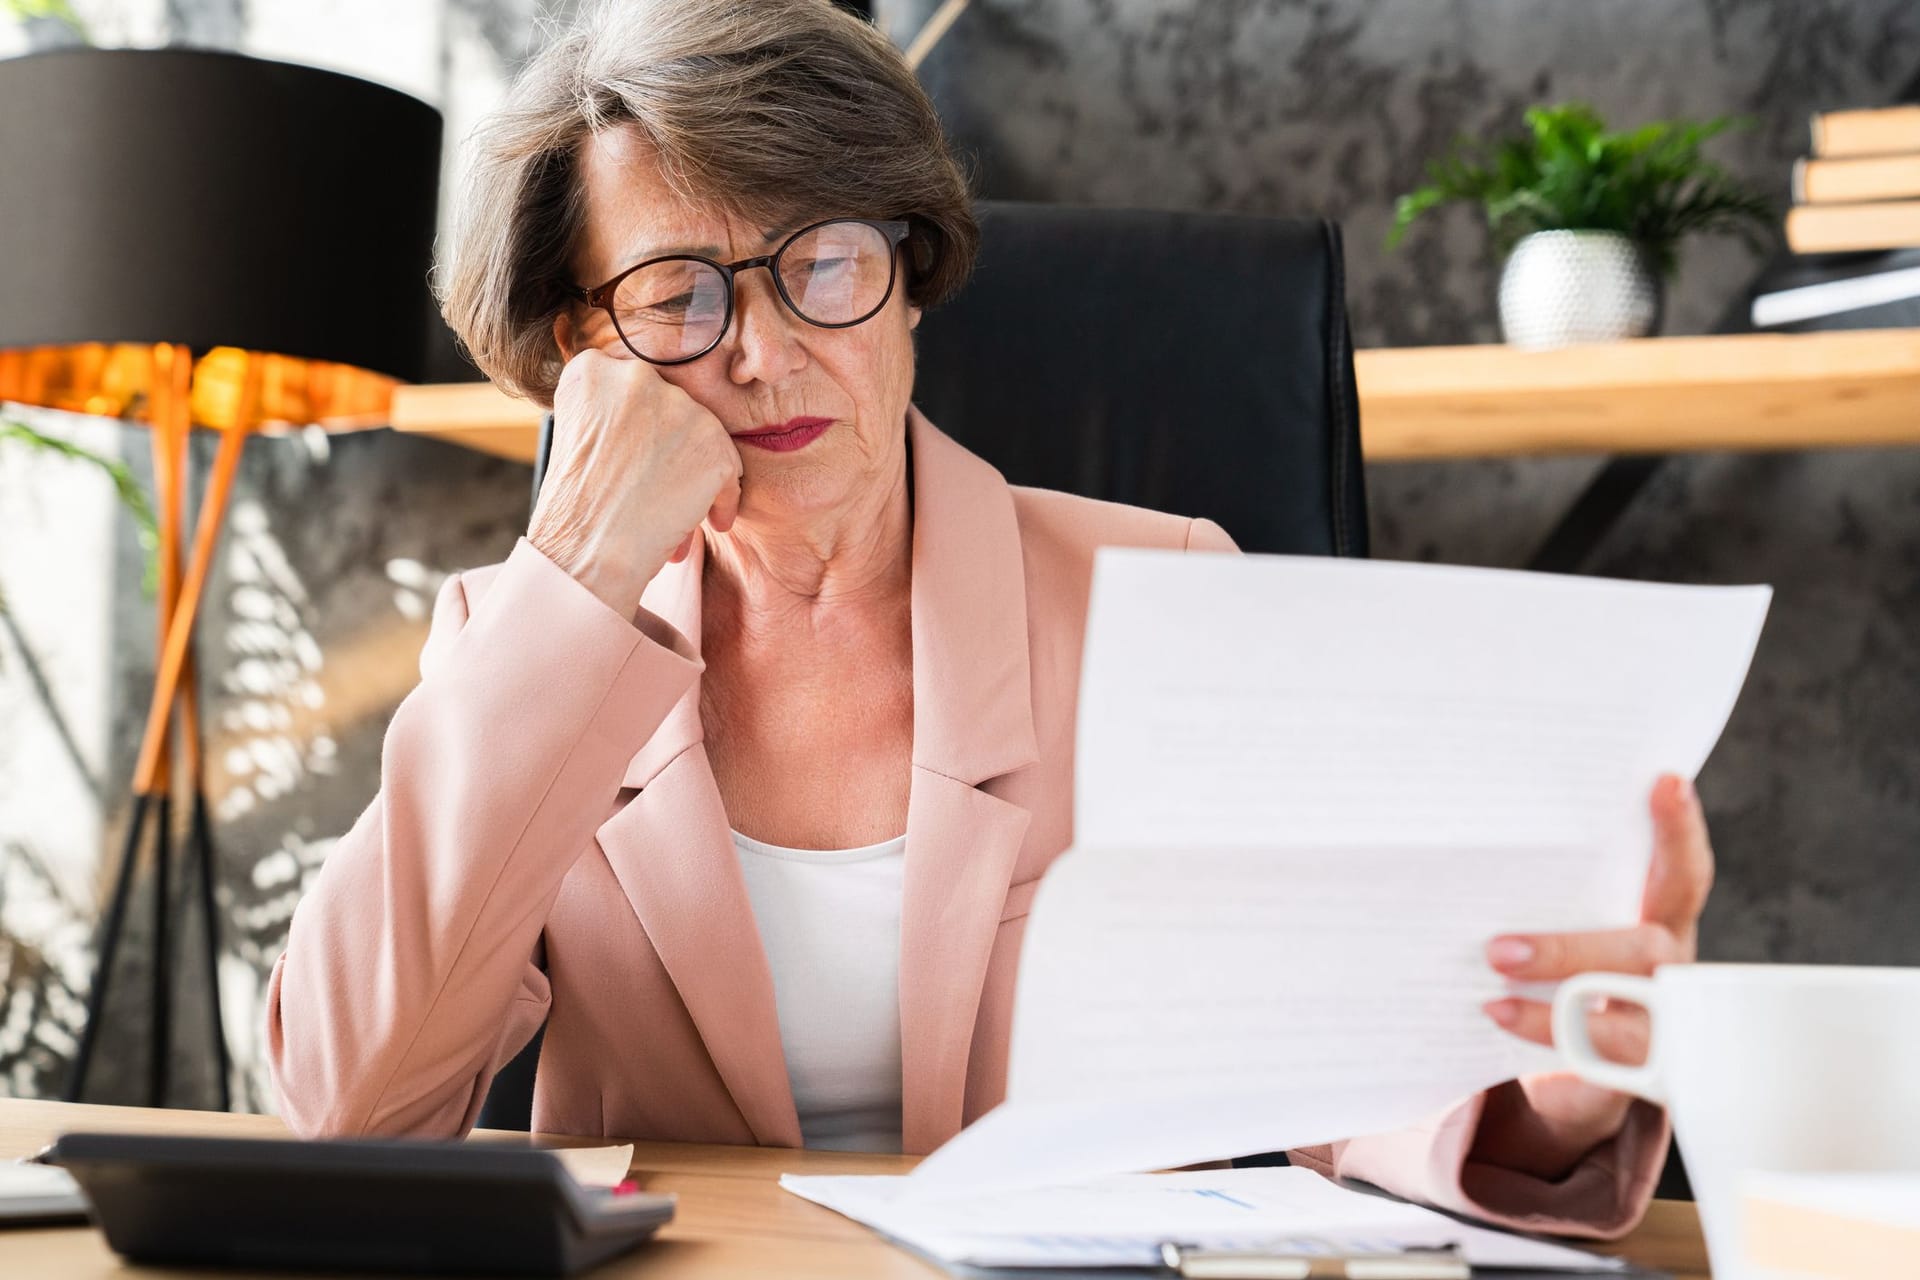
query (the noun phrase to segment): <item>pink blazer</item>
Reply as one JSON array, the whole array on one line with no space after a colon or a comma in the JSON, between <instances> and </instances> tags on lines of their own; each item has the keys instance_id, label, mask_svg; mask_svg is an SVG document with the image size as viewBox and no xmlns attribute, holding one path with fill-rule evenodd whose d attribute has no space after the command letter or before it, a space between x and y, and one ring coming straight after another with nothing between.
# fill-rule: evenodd
<instances>
[{"instance_id":1,"label":"pink blazer","mask_svg":"<svg viewBox=\"0 0 1920 1280\"><path fill-rule=\"evenodd\" d=\"M331 854L296 914L268 990L268 1059L284 1117L302 1135L460 1135L472 1126L492 1075L547 1020L532 1115L537 1130L614 1137L798 1147L801 1136L781 1049L772 983L701 736L701 555L697 552L650 583L632 619L621 617L522 539L504 563L455 575L441 592L421 660L423 679L396 710L385 740L380 793ZM914 507L911 585L914 729L900 951L904 1146L929 1152L1003 1098L1014 980L1028 908L1041 875L1071 841L1075 703L1093 551L1103 544L1230 551L1233 543L1215 524L1007 484L996 470L938 431L915 409L910 414ZM1600 1235L1628 1230L1644 1210L1667 1143L1664 1112L1644 1105L1570 1177L1554 1184L1467 1161L1483 1100L1475 1096L1418 1129L1297 1152L1296 1162L1377 1183L1411 1198L1530 1228Z\"/></svg>"}]
</instances>

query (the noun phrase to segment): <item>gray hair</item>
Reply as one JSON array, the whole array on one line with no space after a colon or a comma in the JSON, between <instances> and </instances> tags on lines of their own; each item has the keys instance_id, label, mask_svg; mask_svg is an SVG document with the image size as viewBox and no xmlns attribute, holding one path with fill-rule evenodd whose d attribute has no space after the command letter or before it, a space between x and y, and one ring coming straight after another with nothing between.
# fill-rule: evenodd
<instances>
[{"instance_id":1,"label":"gray hair","mask_svg":"<svg viewBox=\"0 0 1920 1280\"><path fill-rule=\"evenodd\" d=\"M670 190L696 208L722 210L769 227L840 215L908 220L906 297L920 307L936 306L956 292L971 270L979 241L967 179L948 147L933 105L896 48L872 26L827 0L601 0L528 62L501 106L474 131L458 208L434 281L443 314L473 361L499 386L548 407L564 361L551 331L554 318L575 302L567 263L585 218L578 159L583 143L602 130L633 127L651 144Z\"/></svg>"}]
</instances>

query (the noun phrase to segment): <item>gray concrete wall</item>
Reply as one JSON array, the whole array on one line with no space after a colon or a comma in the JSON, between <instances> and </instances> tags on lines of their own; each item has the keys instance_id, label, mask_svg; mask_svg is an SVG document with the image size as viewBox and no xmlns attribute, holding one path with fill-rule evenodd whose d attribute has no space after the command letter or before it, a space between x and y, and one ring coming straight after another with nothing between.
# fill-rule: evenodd
<instances>
[{"instance_id":1,"label":"gray concrete wall","mask_svg":"<svg viewBox=\"0 0 1920 1280\"><path fill-rule=\"evenodd\" d=\"M1886 102L1920 72L1920 7L1903 0L1598 0L1573 6L1538 0L1088 0L976 0L921 69L956 140L976 161L984 194L1009 198L1333 217L1345 227L1354 336L1361 346L1497 341L1493 293L1497 267L1475 214L1455 208L1418 227L1396 254L1382 248L1395 196L1418 182L1426 159L1458 136L1507 132L1531 103L1585 98L1620 126L1673 116L1747 115L1754 127L1717 142L1713 155L1785 202L1791 160L1805 152L1811 110ZM1699 582L1772 582L1778 594L1749 682L1725 738L1700 779L1720 858L1720 879L1702 928L1702 953L1713 958L1920 964L1920 450L1691 457L1668 465L1586 566L1608 576ZM1368 472L1377 556L1522 567L1600 464L1598 459L1375 465ZM1733 242L1691 244L1670 301L1668 332L1709 332L1753 276L1754 262ZM931 0L894 0L880 11L897 32L915 29Z\"/></svg>"},{"instance_id":2,"label":"gray concrete wall","mask_svg":"<svg viewBox=\"0 0 1920 1280\"><path fill-rule=\"evenodd\" d=\"M1332 216L1347 225L1356 333L1363 344L1490 340L1493 266L1470 216L1442 217L1390 257L1378 248L1392 197L1454 133L1499 127L1531 100L1582 95L1625 122L1667 114L1753 113L1760 125L1723 149L1729 164L1781 191L1811 108L1881 100L1920 68L1920 12L1896 0L1601 0L1579 5L1542 0L977 0L924 72L958 139L979 158L985 195ZM1723 867L1702 943L1714 957L1920 963L1920 658L1920 452L1695 458L1666 470L1596 557L1595 572L1686 581L1775 583L1776 607L1734 723L1702 779ZM244 464L202 631L210 789L216 809L221 910L230 943L221 976L243 1105L266 1105L258 1042L261 990L301 887L377 788L380 735L412 676L431 592L447 570L500 558L525 523L525 469L382 433L259 440ZM117 845L152 661L150 605L139 596L139 550L95 475L0 443L0 716L0 1093L56 1092L90 969L89 938ZM75 0L99 34L114 44L189 40L337 67L395 83L441 105L458 140L537 38L536 12L562 17L571 8L519 0ZM1597 464L1576 460L1376 467L1371 477L1377 546L1383 556L1521 565ZM105 1101L139 1096L146 910L140 900L94 1095ZM1689 252L1672 311L1676 330L1706 329L1750 271L1737 248L1706 245ZM204 1019L188 986L175 1056L181 1105L210 1098ZM123 455L146 476L146 435L111 423L44 415L36 422ZM0 54L62 38L40 23L0 30ZM899 0L880 15L903 38L930 5Z\"/></svg>"}]
</instances>

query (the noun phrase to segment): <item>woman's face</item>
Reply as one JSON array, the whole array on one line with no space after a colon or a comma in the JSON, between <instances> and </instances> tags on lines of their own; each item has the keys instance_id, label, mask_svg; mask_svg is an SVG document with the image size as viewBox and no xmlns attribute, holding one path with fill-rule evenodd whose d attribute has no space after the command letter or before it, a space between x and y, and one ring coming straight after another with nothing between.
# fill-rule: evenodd
<instances>
[{"instance_id":1,"label":"woman's face","mask_svg":"<svg viewBox=\"0 0 1920 1280\"><path fill-rule=\"evenodd\" d=\"M907 302L902 263L891 295L881 312L851 329L825 329L803 322L778 297L770 272L758 268L738 275L732 322L717 348L688 363L654 368L708 410L734 435L806 416L833 420L824 432L797 450L783 453L740 443L744 469L741 520L776 523L796 518L831 517L871 499L900 475L914 368L911 334L921 311ZM665 253L693 253L724 264L772 252L797 228L752 226L729 214L695 209L674 197L658 171L651 148L638 133L626 129L603 132L584 143L580 162L586 205L585 229L571 260L573 282L591 288L630 266ZM566 357L591 346L615 357L633 359L604 311L581 305L555 319L555 337ZM871 216L867 210L844 210L846 216Z\"/></svg>"}]
</instances>

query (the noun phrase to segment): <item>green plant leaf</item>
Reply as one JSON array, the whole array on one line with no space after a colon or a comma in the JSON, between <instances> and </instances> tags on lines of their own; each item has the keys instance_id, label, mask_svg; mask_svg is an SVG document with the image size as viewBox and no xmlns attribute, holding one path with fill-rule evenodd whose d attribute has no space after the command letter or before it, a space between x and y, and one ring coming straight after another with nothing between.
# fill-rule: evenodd
<instances>
[{"instance_id":1,"label":"green plant leaf","mask_svg":"<svg viewBox=\"0 0 1920 1280\"><path fill-rule=\"evenodd\" d=\"M50 19L62 23L71 29L83 42L91 43L91 37L83 21L72 8L69 0L0 0L0 4L10 16L20 21L35 19Z\"/></svg>"},{"instance_id":2,"label":"green plant leaf","mask_svg":"<svg viewBox=\"0 0 1920 1280\"><path fill-rule=\"evenodd\" d=\"M22 422L0 419L0 442L11 440L26 446L96 467L108 475L119 500L135 519L137 537L145 553L143 591L150 595L157 589L158 557L158 535L157 520L146 494L123 462L62 439L47 435Z\"/></svg>"},{"instance_id":3,"label":"green plant leaf","mask_svg":"<svg viewBox=\"0 0 1920 1280\"><path fill-rule=\"evenodd\" d=\"M1636 240L1664 274L1674 269L1679 241L1694 234L1732 234L1760 253L1778 228L1768 199L1702 156L1703 144L1726 131L1751 126L1748 120L1724 117L1701 121L1657 121L1623 132L1609 132L1599 114L1588 104L1573 102L1527 109L1522 136L1489 144L1460 140L1428 166L1429 182L1399 200L1389 245L1398 245L1410 223L1439 205L1459 201L1479 204L1497 248L1504 254L1523 236L1545 229L1612 230Z\"/></svg>"}]
</instances>

